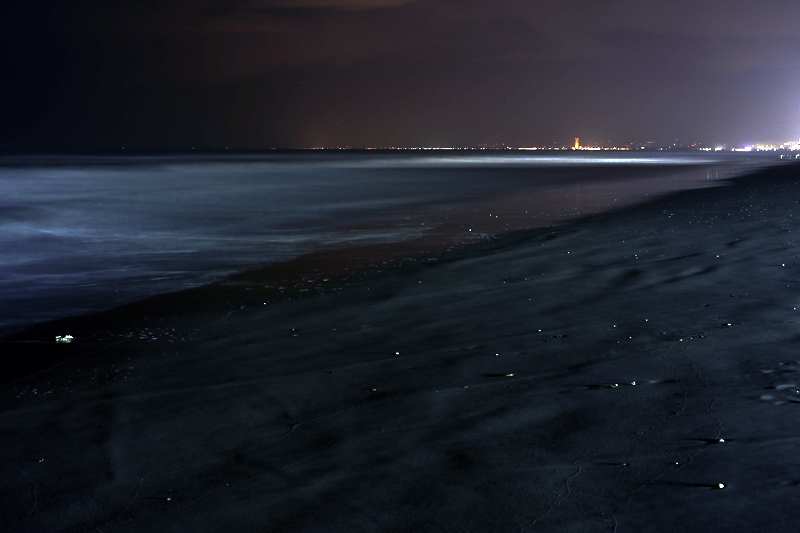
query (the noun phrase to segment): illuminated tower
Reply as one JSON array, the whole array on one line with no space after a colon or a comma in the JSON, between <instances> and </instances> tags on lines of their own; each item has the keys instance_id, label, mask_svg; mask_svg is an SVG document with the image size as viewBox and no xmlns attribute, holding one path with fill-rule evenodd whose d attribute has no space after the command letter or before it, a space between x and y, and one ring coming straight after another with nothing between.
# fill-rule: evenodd
<instances>
[{"instance_id":1,"label":"illuminated tower","mask_svg":"<svg viewBox=\"0 0 800 533\"><path fill-rule=\"evenodd\" d=\"M579 149L580 147L579 139L577 136L575 139L574 149Z\"/></svg>"}]
</instances>

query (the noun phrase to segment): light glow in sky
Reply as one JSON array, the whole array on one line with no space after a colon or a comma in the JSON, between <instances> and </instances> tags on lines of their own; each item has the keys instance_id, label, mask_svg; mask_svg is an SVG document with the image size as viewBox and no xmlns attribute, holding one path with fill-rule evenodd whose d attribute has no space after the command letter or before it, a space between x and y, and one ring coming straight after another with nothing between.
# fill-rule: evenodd
<instances>
[{"instance_id":1,"label":"light glow in sky","mask_svg":"<svg viewBox=\"0 0 800 533\"><path fill-rule=\"evenodd\" d=\"M800 85L800 36L796 29L794 0L773 0L768 6L754 2L666 0L603 2L584 0L561 2L518 0L236 0L86 3L59 3L33 0L8 3L0 20L0 46L6 99L16 103L3 109L0 149L141 148L219 149L364 146L369 147L472 146L501 144L509 146L570 146L575 136L611 146L671 139L732 147L750 143L782 143L800 136L797 96Z\"/></svg>"}]
</instances>

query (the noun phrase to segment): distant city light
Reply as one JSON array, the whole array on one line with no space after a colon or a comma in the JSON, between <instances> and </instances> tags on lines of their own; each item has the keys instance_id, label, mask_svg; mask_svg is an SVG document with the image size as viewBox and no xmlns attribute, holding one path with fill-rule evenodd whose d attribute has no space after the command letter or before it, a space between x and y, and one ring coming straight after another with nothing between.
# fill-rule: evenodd
<instances>
[{"instance_id":1,"label":"distant city light","mask_svg":"<svg viewBox=\"0 0 800 533\"><path fill-rule=\"evenodd\" d=\"M308 149L321 150L331 149L346 150L358 149L371 150L481 150L498 151L502 150L551 151L700 151L704 152L717 151L748 152L779 151L800 152L800 139L778 144L756 143L730 147L723 144L717 144L712 146L701 143L679 143L677 139L664 142L653 141L615 145L592 141L582 145L579 137L573 137L573 143L559 145L556 141L549 145L537 146L509 146L504 143L484 144L465 146L420 146L416 147L386 146L319 146Z\"/></svg>"}]
</instances>

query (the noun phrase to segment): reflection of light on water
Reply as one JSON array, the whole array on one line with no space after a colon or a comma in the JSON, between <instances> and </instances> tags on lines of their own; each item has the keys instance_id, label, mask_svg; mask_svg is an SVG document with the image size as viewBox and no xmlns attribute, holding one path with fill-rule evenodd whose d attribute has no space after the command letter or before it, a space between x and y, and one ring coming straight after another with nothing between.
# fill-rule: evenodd
<instances>
[{"instance_id":1,"label":"reflection of light on water","mask_svg":"<svg viewBox=\"0 0 800 533\"><path fill-rule=\"evenodd\" d=\"M472 157L468 156L452 157L425 157L404 159L387 157L383 158L368 158L329 163L324 161L325 165L348 167L414 167L418 166L437 167L467 165L479 165L483 166L500 165L519 165L523 166L552 165L617 165L621 164L666 165L686 165L724 163L732 161L726 158L693 157L689 156L641 157L554 156L482 156Z\"/></svg>"},{"instance_id":2,"label":"reflection of light on water","mask_svg":"<svg viewBox=\"0 0 800 533\"><path fill-rule=\"evenodd\" d=\"M462 237L465 231L485 237L495 236L515 231L560 224L572 219L613 210L654 199L665 194L682 190L718 187L724 185L726 180L763 166L768 166L773 163L763 160L741 165L718 165L708 168L692 168L681 170L676 167L657 176L648 175L638 179L627 178L610 181L584 182L565 184L554 183L526 189L515 189L509 193L470 199L462 203L438 207L431 212L419 213L420 218L425 218L432 234L443 240Z\"/></svg>"},{"instance_id":3,"label":"reflection of light on water","mask_svg":"<svg viewBox=\"0 0 800 533\"><path fill-rule=\"evenodd\" d=\"M645 152L634 153L626 152L579 153L565 152L549 155L540 154L532 155L528 152L518 151L509 151L501 154L469 153L422 155L408 153L398 154L351 154L345 157L341 154L320 154L310 159L300 160L291 158L283 160L279 158L273 161L287 167L315 166L339 168L412 168L426 167L433 168L471 166L523 167L580 166L597 165L603 167L637 165L658 165L679 166L683 165L734 164L742 163L743 153L725 152L665 152L661 153ZM775 155L748 152L746 161L748 165L754 160L768 161L778 159Z\"/></svg>"},{"instance_id":4,"label":"reflection of light on water","mask_svg":"<svg viewBox=\"0 0 800 533\"><path fill-rule=\"evenodd\" d=\"M600 157L545 157L515 157L511 158L495 157L463 158L441 158L431 159L429 163L446 164L534 164L540 163L554 164L602 164L606 165L621 164L661 164L668 165L707 164L722 162L717 159L708 159L671 157L667 158L641 157L622 157L618 158Z\"/></svg>"}]
</instances>

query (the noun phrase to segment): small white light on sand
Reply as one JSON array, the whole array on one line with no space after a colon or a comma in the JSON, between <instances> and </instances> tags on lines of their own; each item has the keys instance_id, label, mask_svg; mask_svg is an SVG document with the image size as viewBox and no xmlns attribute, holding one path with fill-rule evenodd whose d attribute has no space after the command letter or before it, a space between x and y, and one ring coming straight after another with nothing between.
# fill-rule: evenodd
<instances>
[{"instance_id":1,"label":"small white light on sand","mask_svg":"<svg viewBox=\"0 0 800 533\"><path fill-rule=\"evenodd\" d=\"M505 375L507 376L505 377L512 377L516 375L514 373L510 373Z\"/></svg>"},{"instance_id":2,"label":"small white light on sand","mask_svg":"<svg viewBox=\"0 0 800 533\"><path fill-rule=\"evenodd\" d=\"M401 352L397 351L396 350L395 355L400 355L400 353Z\"/></svg>"},{"instance_id":3,"label":"small white light on sand","mask_svg":"<svg viewBox=\"0 0 800 533\"><path fill-rule=\"evenodd\" d=\"M637 385L636 384L635 380L634 382L633 380L630 384L633 386Z\"/></svg>"},{"instance_id":4,"label":"small white light on sand","mask_svg":"<svg viewBox=\"0 0 800 533\"><path fill-rule=\"evenodd\" d=\"M171 501L172 499L171 497L167 497L166 499L167 501Z\"/></svg>"},{"instance_id":5,"label":"small white light on sand","mask_svg":"<svg viewBox=\"0 0 800 533\"><path fill-rule=\"evenodd\" d=\"M719 439L718 442L723 443L726 441L723 439Z\"/></svg>"},{"instance_id":6,"label":"small white light on sand","mask_svg":"<svg viewBox=\"0 0 800 533\"><path fill-rule=\"evenodd\" d=\"M718 483L716 488L718 489L722 489L725 488L725 484L721 483Z\"/></svg>"}]
</instances>

